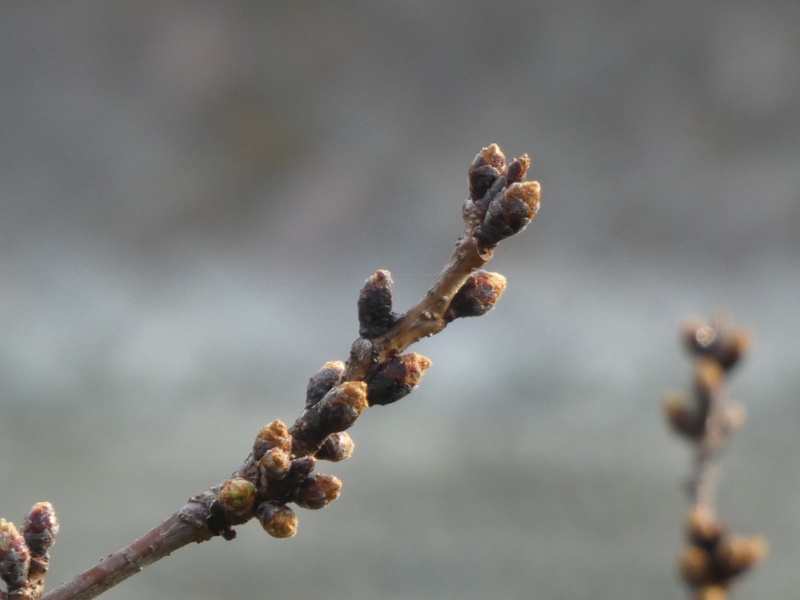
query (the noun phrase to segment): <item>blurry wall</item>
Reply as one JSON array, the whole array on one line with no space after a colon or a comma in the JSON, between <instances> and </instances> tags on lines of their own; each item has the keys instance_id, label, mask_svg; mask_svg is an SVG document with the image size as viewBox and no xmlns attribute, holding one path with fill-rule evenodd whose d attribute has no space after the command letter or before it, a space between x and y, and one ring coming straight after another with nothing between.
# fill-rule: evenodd
<instances>
[{"instance_id":1,"label":"blurry wall","mask_svg":"<svg viewBox=\"0 0 800 600\"><path fill-rule=\"evenodd\" d=\"M435 362L418 391L398 405L368 412L352 431L358 447L352 461L327 468L344 479L344 498L321 513L302 513L298 538L278 543L249 525L232 545L217 541L183 551L109 593L108 598L174 597L223 598L233 593L385 599L673 597L679 590L673 574L685 501L680 488L688 466L687 450L663 430L657 405L662 391L688 385L689 370L676 338L682 318L723 308L757 331L755 353L733 382L733 394L747 402L751 421L725 457L720 510L736 530L770 537L772 556L742 587L742 597L790 597L800 582L792 559L800 553L797 336L800 287L800 5L795 2L442 2L386 1L334 3L200 2L3 2L0 7L0 515L18 522L35 500L53 500L62 522L49 588L113 551L237 467L258 427L277 417L289 422L300 412L306 380L325 360L344 359L357 331L354 306L361 283L378 267L392 270L399 310L416 301L437 275L458 235L468 164L481 147L497 141L509 155L531 154L531 176L543 185L542 209L528 231L502 245L491 267L509 277L509 287L495 312L479 320L459 322L417 348Z\"/></svg>"}]
</instances>

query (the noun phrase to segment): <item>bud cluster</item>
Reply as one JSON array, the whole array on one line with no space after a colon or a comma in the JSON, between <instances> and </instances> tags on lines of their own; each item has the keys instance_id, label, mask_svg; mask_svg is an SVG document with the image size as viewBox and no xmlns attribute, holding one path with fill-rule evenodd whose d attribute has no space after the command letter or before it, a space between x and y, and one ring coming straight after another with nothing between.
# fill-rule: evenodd
<instances>
[{"instance_id":1,"label":"bud cluster","mask_svg":"<svg viewBox=\"0 0 800 600\"><path fill-rule=\"evenodd\" d=\"M762 537L743 537L730 534L725 526L708 511L703 509L695 509L687 520L687 533L688 543L679 559L679 570L684 582L694 590L696 598L726 598L728 588L736 577L746 572L763 559L767 551L767 544Z\"/></svg>"},{"instance_id":2,"label":"bud cluster","mask_svg":"<svg viewBox=\"0 0 800 600\"><path fill-rule=\"evenodd\" d=\"M507 165L503 153L495 143L480 152L475 158L469 170L469 182L470 196L464 204L463 214L468 230L484 248L491 249L504 239L522 231L538 212L540 204L540 184L535 181L529 182L524 180L531 161L526 154Z\"/></svg>"},{"instance_id":3,"label":"bud cluster","mask_svg":"<svg viewBox=\"0 0 800 600\"><path fill-rule=\"evenodd\" d=\"M49 568L49 550L55 541L59 528L53 507L49 502L41 502L34 505L25 518L19 531L14 524L4 519L0 519L0 576L7 586L7 594L0 593L1 598L24 600L38 598L43 592L44 578Z\"/></svg>"}]
</instances>

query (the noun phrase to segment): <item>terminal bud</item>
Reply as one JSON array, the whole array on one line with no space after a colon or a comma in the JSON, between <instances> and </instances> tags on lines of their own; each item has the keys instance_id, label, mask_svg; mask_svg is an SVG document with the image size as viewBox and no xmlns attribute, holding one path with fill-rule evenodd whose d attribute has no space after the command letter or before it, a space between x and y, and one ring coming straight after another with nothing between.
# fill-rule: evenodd
<instances>
[{"instance_id":1,"label":"terminal bud","mask_svg":"<svg viewBox=\"0 0 800 600\"><path fill-rule=\"evenodd\" d=\"M393 283L389 270L377 270L365 283L360 293L357 305L358 310L359 336L370 339L383 335L397 322L397 316L392 311L392 291Z\"/></svg>"}]
</instances>

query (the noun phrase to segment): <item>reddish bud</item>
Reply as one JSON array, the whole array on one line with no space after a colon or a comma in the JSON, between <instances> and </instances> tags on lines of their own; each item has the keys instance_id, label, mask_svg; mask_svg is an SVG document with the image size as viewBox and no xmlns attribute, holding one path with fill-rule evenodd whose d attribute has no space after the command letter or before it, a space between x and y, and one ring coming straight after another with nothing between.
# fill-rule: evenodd
<instances>
[{"instance_id":1,"label":"reddish bud","mask_svg":"<svg viewBox=\"0 0 800 600\"><path fill-rule=\"evenodd\" d=\"M59 526L52 503L46 502L41 502L34 505L21 526L21 532L28 546L32 555L42 556L46 555L50 548L54 543L59 530Z\"/></svg>"},{"instance_id":2,"label":"reddish bud","mask_svg":"<svg viewBox=\"0 0 800 600\"><path fill-rule=\"evenodd\" d=\"M457 318L480 316L490 311L499 299L506 286L506 279L501 274L479 270L472 273L453 298L444 316L446 321L450 322Z\"/></svg>"},{"instance_id":3,"label":"reddish bud","mask_svg":"<svg viewBox=\"0 0 800 600\"><path fill-rule=\"evenodd\" d=\"M264 502L257 507L257 517L264 530L273 537L278 538L286 538L294 536L297 530L298 522L297 516L292 509L285 505L274 502Z\"/></svg>"},{"instance_id":4,"label":"reddish bud","mask_svg":"<svg viewBox=\"0 0 800 600\"><path fill-rule=\"evenodd\" d=\"M429 368L431 363L429 359L415 352L395 357L379 365L368 381L367 390L367 397L370 405L385 405L395 402L410 393L419 383L425 371Z\"/></svg>"},{"instance_id":5,"label":"reddish bud","mask_svg":"<svg viewBox=\"0 0 800 600\"><path fill-rule=\"evenodd\" d=\"M299 506L309 509L320 509L326 506L339 497L341 492L342 484L341 480L333 475L325 474L316 474L307 479L298 487L295 501Z\"/></svg>"},{"instance_id":6,"label":"reddish bud","mask_svg":"<svg viewBox=\"0 0 800 600\"><path fill-rule=\"evenodd\" d=\"M240 478L234 478L225 482L220 490L219 497L220 502L227 512L233 515L239 516L247 514L252 508L255 502L256 495L254 486L250 481Z\"/></svg>"},{"instance_id":7,"label":"reddish bud","mask_svg":"<svg viewBox=\"0 0 800 600\"><path fill-rule=\"evenodd\" d=\"M339 462L350 457L354 450L354 443L348 432L336 432L327 437L315 455L317 459L335 462Z\"/></svg>"},{"instance_id":8,"label":"reddish bud","mask_svg":"<svg viewBox=\"0 0 800 600\"><path fill-rule=\"evenodd\" d=\"M392 291L393 283L389 270L379 270L366 281L360 293L357 305L359 325L359 336L370 339L384 335L397 321L397 316L392 311Z\"/></svg>"},{"instance_id":9,"label":"reddish bud","mask_svg":"<svg viewBox=\"0 0 800 600\"><path fill-rule=\"evenodd\" d=\"M523 156L515 159L507 167L504 174L508 185L519 182L524 181L528 169L530 165L530 157L525 153Z\"/></svg>"},{"instance_id":10,"label":"reddish bud","mask_svg":"<svg viewBox=\"0 0 800 600\"><path fill-rule=\"evenodd\" d=\"M306 407L310 407L318 402L337 384L345 370L345 366L343 362L339 361L330 361L325 364L320 371L310 378L307 388L306 399Z\"/></svg>"}]
</instances>

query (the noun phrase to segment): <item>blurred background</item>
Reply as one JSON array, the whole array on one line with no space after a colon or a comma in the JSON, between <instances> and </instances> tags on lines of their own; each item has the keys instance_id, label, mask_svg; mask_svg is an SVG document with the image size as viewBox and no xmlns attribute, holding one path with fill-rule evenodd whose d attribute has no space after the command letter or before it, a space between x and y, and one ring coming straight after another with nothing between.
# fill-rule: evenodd
<instances>
[{"instance_id":1,"label":"blurred background","mask_svg":"<svg viewBox=\"0 0 800 600\"><path fill-rule=\"evenodd\" d=\"M659 401L664 391L688 387L691 367L677 340L682 319L723 309L756 332L754 352L731 381L731 395L746 402L751 418L724 458L718 509L737 533L767 535L771 556L739 589L741 598L792 598L800 585L800 454L797 351L800 266L800 5L796 2L431 2L386 0L358 2L2 2L0 11L0 515L19 524L34 501L52 500L62 524L47 588L55 586L138 536L239 466L259 428L277 417L291 423L301 410L307 380L326 360L345 359L357 332L355 301L363 281L380 267L392 271L398 311L417 301L437 275L459 234L467 168L480 148L497 141L509 157L531 154L531 178L543 183L542 210L526 232L502 244L490 267L508 277L509 287L493 314L459 322L414 348L434 361L417 392L394 406L367 411L351 431L357 446L353 460L319 467L344 479L343 498L322 512L301 511L298 537L278 542L250 523L233 543L218 540L184 549L106 594L108 599L249 597L383 599L680 598L674 565L682 541L688 450L662 423Z\"/></svg>"}]
</instances>

